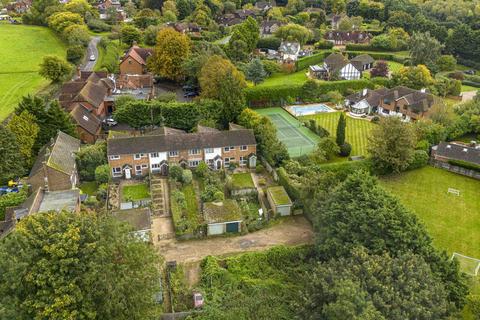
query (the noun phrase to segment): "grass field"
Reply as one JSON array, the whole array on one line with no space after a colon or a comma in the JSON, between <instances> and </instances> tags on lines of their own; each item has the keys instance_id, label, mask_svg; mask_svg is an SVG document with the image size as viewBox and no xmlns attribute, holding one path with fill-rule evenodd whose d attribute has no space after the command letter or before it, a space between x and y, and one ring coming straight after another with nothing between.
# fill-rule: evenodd
<instances>
[{"instance_id":1,"label":"grass field","mask_svg":"<svg viewBox=\"0 0 480 320\"><path fill-rule=\"evenodd\" d=\"M48 81L38 75L39 65L45 55L52 54L65 58L66 47L55 35L52 31L45 27L17 25L0 24L0 62L0 120L5 119L9 115L20 100L22 96L36 92L48 84Z\"/></svg>"},{"instance_id":2,"label":"grass field","mask_svg":"<svg viewBox=\"0 0 480 320\"><path fill-rule=\"evenodd\" d=\"M346 116L347 123L346 128L346 141L352 145L352 150L351 155L367 155L367 138L371 129L373 128L374 124L367 120L360 119L356 119ZM340 117L340 112L332 112L328 113L325 113L301 117L299 119L303 121L307 121L310 119L314 119L334 137L336 136L336 129L339 117Z\"/></svg>"},{"instance_id":3,"label":"grass field","mask_svg":"<svg viewBox=\"0 0 480 320\"><path fill-rule=\"evenodd\" d=\"M274 108L257 109L256 111L261 114L270 118L276 127L277 129L277 136L280 141L284 143L291 157L298 157L302 155L307 154L314 151L319 140L319 137L291 115L283 109L278 107Z\"/></svg>"},{"instance_id":4,"label":"grass field","mask_svg":"<svg viewBox=\"0 0 480 320\"><path fill-rule=\"evenodd\" d=\"M148 198L150 197L148 185L144 183L140 183L140 184L131 185L127 185L123 187L122 194L123 201L136 201Z\"/></svg>"},{"instance_id":5,"label":"grass field","mask_svg":"<svg viewBox=\"0 0 480 320\"><path fill-rule=\"evenodd\" d=\"M274 74L258 85L258 87L269 87L283 85L294 85L301 84L305 83L308 79L306 75L307 70L301 70L296 72L288 74L286 73L278 73Z\"/></svg>"},{"instance_id":6,"label":"grass field","mask_svg":"<svg viewBox=\"0 0 480 320\"><path fill-rule=\"evenodd\" d=\"M396 195L403 201L404 205L414 211L425 224L436 246L441 249L445 249L450 255L454 252L480 259L480 201L480 181L428 166L424 168L385 178L381 180L382 185ZM453 188L461 191L459 196L448 193L448 188Z\"/></svg>"}]
</instances>

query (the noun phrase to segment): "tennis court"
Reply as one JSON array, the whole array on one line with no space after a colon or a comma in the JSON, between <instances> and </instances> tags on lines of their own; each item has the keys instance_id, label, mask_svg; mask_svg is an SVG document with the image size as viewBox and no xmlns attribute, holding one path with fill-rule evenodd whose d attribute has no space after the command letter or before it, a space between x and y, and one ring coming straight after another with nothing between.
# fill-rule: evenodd
<instances>
[{"instance_id":1,"label":"tennis court","mask_svg":"<svg viewBox=\"0 0 480 320\"><path fill-rule=\"evenodd\" d=\"M299 121L296 119L286 111L281 108L268 108L264 109L257 109L256 111L261 114L270 118L277 129L277 138L284 143L291 157L297 157L312 152L316 147L319 138Z\"/></svg>"}]
</instances>

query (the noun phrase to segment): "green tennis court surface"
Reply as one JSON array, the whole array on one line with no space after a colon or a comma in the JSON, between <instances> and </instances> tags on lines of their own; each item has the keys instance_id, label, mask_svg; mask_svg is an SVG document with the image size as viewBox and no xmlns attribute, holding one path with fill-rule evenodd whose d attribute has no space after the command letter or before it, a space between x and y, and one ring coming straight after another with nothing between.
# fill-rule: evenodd
<instances>
[{"instance_id":1,"label":"green tennis court surface","mask_svg":"<svg viewBox=\"0 0 480 320\"><path fill-rule=\"evenodd\" d=\"M316 147L319 138L299 121L282 108L268 108L264 109L257 109L255 111L265 116L269 117L277 129L277 138L284 143L291 157L297 157L312 152Z\"/></svg>"}]
</instances>

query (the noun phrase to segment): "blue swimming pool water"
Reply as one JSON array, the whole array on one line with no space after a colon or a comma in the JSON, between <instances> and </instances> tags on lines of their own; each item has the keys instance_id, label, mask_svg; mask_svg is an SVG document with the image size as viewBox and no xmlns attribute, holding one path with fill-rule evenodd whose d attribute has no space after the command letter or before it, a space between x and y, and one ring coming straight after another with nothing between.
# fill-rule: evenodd
<instances>
[{"instance_id":1,"label":"blue swimming pool water","mask_svg":"<svg viewBox=\"0 0 480 320\"><path fill-rule=\"evenodd\" d=\"M328 112L332 109L323 104L313 104L315 105L299 106L292 106L291 108L293 112L296 116L301 116L310 115L318 113Z\"/></svg>"}]
</instances>

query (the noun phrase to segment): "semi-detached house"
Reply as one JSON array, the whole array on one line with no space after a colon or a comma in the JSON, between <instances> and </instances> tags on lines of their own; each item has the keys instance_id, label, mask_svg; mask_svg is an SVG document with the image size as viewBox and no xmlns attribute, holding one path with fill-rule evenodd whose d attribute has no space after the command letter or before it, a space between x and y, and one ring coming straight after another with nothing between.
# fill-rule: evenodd
<instances>
[{"instance_id":1,"label":"semi-detached house","mask_svg":"<svg viewBox=\"0 0 480 320\"><path fill-rule=\"evenodd\" d=\"M124 178L128 179L139 176L144 176L150 172L168 175L169 166L173 164L187 168L196 168L203 160L212 169L217 170L235 164L239 166L256 167L256 141L252 130L233 125L226 131L221 131L211 128L199 127L197 133L187 133L178 129L164 128L150 135L130 137L116 137L107 140L107 151L109 164L113 178Z\"/></svg>"}]
</instances>

